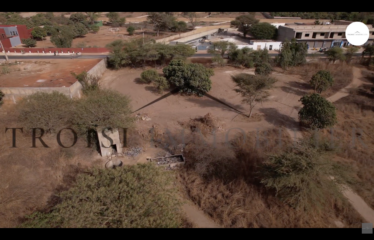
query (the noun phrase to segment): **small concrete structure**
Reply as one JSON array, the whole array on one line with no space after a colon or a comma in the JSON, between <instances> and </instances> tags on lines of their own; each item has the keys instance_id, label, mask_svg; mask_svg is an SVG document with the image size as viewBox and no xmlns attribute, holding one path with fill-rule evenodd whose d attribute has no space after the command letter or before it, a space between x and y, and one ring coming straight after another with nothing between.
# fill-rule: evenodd
<instances>
[{"instance_id":1,"label":"small concrete structure","mask_svg":"<svg viewBox=\"0 0 374 240\"><path fill-rule=\"evenodd\" d=\"M115 155L117 153L122 153L122 144L120 141L119 133L118 129L112 129L108 128L98 127L97 129L97 133L100 146L101 156L104 157Z\"/></svg>"}]
</instances>

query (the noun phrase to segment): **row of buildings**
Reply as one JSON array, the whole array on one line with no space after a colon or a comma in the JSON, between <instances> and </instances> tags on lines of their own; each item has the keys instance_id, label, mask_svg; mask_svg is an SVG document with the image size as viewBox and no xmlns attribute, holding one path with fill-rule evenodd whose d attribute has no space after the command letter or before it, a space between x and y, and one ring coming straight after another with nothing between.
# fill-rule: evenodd
<instances>
[{"instance_id":1,"label":"row of buildings","mask_svg":"<svg viewBox=\"0 0 374 240\"><path fill-rule=\"evenodd\" d=\"M272 23L278 30L277 40L257 40L253 39L247 44L242 45L238 45L238 48L242 48L247 47L256 50L267 48L269 50L280 50L282 43L286 40L296 39L296 41L302 43L306 43L309 49L314 49L338 47L345 47L350 45L346 38L345 33L347 26L352 22L348 21L335 21L333 25L329 23L324 25L320 25L296 23L291 24L281 23ZM374 40L374 29L372 25L367 25L370 34L368 41L364 44L373 44Z\"/></svg>"},{"instance_id":2,"label":"row of buildings","mask_svg":"<svg viewBox=\"0 0 374 240\"><path fill-rule=\"evenodd\" d=\"M26 39L32 37L31 33L32 29L27 29L26 25L0 25L0 40L4 48L9 48L17 46L21 44L22 44L22 39ZM1 43L0 46L0 51L4 51L1 48Z\"/></svg>"}]
</instances>

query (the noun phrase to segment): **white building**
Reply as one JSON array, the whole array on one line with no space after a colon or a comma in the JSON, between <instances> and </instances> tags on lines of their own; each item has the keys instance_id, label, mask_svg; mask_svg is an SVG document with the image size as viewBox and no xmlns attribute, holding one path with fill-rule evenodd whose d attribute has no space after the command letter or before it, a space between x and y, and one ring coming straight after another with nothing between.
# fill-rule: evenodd
<instances>
[{"instance_id":1,"label":"white building","mask_svg":"<svg viewBox=\"0 0 374 240\"><path fill-rule=\"evenodd\" d=\"M285 23L269 23L274 26L278 29L279 26L285 26Z\"/></svg>"},{"instance_id":2,"label":"white building","mask_svg":"<svg viewBox=\"0 0 374 240\"><path fill-rule=\"evenodd\" d=\"M241 45L237 45L238 49L241 49L245 47L255 50L262 50L266 48L268 50L280 50L282 43L281 41L265 40L252 40L251 39L250 44Z\"/></svg>"}]
</instances>

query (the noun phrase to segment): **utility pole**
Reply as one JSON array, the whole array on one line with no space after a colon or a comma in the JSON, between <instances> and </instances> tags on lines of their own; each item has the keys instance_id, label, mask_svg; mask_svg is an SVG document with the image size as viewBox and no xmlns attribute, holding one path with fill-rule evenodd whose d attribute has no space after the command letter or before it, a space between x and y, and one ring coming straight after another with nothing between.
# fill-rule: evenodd
<instances>
[{"instance_id":1,"label":"utility pole","mask_svg":"<svg viewBox=\"0 0 374 240\"><path fill-rule=\"evenodd\" d=\"M144 29L143 31L143 46L144 44Z\"/></svg>"},{"instance_id":2,"label":"utility pole","mask_svg":"<svg viewBox=\"0 0 374 240\"><path fill-rule=\"evenodd\" d=\"M8 61L8 57L6 53L5 48L4 48L2 43L0 39L0 44L2 49L4 52L6 59L6 61Z\"/></svg>"}]
</instances>

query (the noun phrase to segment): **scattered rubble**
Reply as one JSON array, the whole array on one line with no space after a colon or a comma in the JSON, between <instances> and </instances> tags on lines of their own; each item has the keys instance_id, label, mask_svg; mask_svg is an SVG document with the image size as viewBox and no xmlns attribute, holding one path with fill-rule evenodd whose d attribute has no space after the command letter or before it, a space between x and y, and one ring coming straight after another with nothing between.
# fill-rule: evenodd
<instances>
[{"instance_id":1,"label":"scattered rubble","mask_svg":"<svg viewBox=\"0 0 374 240\"><path fill-rule=\"evenodd\" d=\"M140 113L138 113L135 115L136 121L141 121L139 120L146 121L150 121L151 119L147 114L143 114L143 115Z\"/></svg>"},{"instance_id":2,"label":"scattered rubble","mask_svg":"<svg viewBox=\"0 0 374 240\"><path fill-rule=\"evenodd\" d=\"M131 157L135 157L143 152L143 149L140 147L133 147L131 148L127 151L123 153L123 155Z\"/></svg>"}]
</instances>

